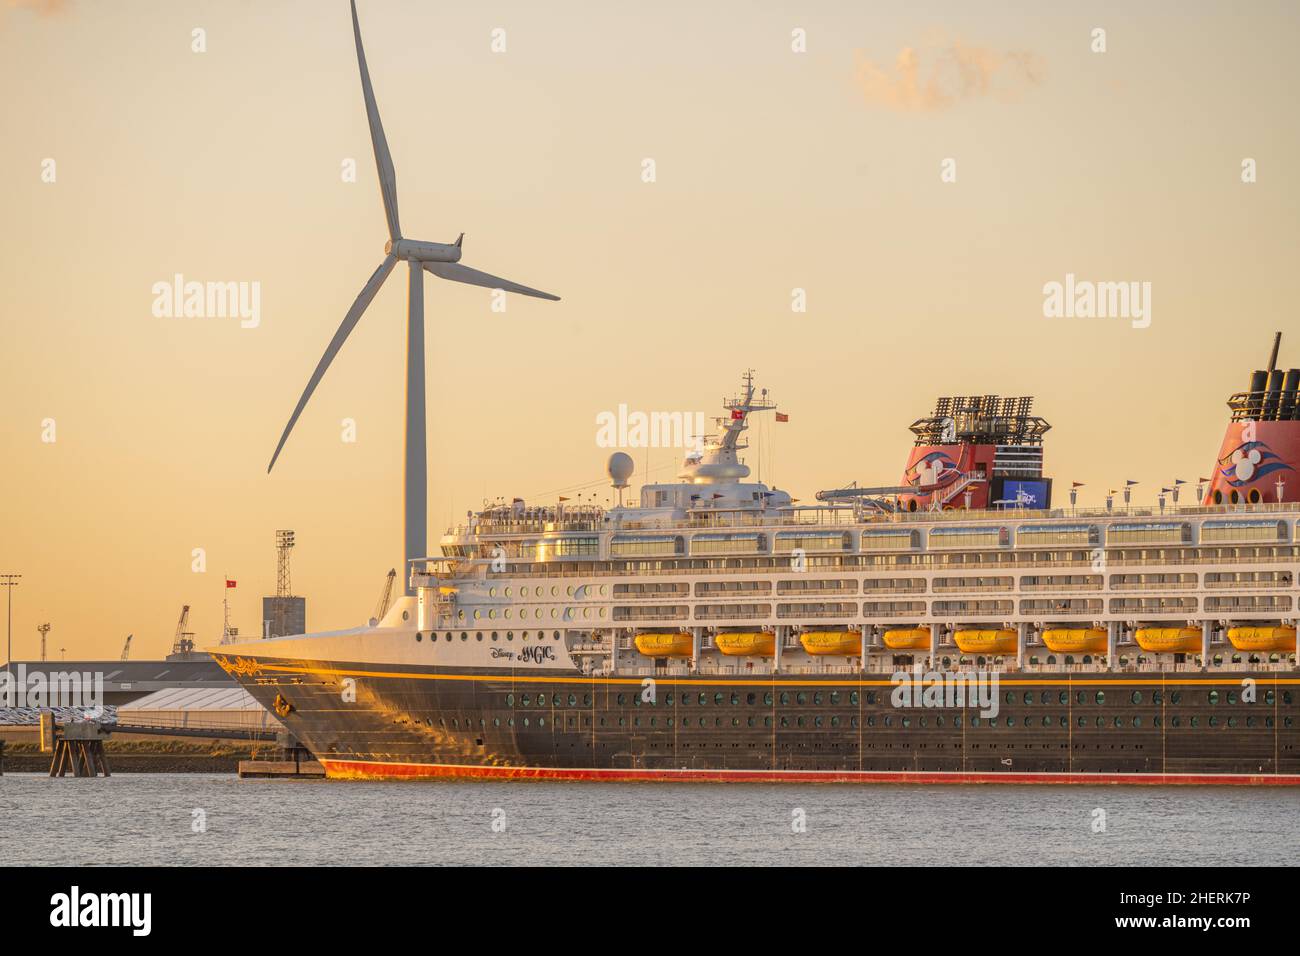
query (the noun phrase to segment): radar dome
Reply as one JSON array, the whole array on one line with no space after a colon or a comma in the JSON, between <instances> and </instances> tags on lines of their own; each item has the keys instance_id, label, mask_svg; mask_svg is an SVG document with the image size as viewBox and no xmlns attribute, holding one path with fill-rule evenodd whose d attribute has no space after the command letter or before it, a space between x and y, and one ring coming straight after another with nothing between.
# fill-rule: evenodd
<instances>
[{"instance_id":1,"label":"radar dome","mask_svg":"<svg viewBox=\"0 0 1300 956\"><path fill-rule=\"evenodd\" d=\"M634 463L632 457L623 452L616 452L610 456L607 465L607 473L616 488L625 488L634 470Z\"/></svg>"}]
</instances>

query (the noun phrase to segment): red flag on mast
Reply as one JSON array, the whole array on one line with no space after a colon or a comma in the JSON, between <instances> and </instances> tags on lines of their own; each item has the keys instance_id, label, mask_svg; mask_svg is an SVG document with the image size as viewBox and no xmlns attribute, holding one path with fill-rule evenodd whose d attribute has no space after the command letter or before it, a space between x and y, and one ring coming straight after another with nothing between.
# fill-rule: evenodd
<instances>
[{"instance_id":1,"label":"red flag on mast","mask_svg":"<svg viewBox=\"0 0 1300 956\"><path fill-rule=\"evenodd\" d=\"M789 417L787 413L775 412L775 421L781 423L789 421Z\"/></svg>"},{"instance_id":2,"label":"red flag on mast","mask_svg":"<svg viewBox=\"0 0 1300 956\"><path fill-rule=\"evenodd\" d=\"M226 589L234 588L237 586L237 582L226 578L225 585Z\"/></svg>"}]
</instances>

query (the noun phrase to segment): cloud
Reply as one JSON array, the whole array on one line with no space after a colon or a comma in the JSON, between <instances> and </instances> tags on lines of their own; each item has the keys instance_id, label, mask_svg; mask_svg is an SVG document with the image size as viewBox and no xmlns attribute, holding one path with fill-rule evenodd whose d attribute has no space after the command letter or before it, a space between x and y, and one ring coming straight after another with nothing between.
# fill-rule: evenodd
<instances>
[{"instance_id":1,"label":"cloud","mask_svg":"<svg viewBox=\"0 0 1300 956\"><path fill-rule=\"evenodd\" d=\"M854 78L868 104L902 112L938 112L951 108L961 101L990 97L1008 101L1041 83L1045 70L1044 59L1032 53L1020 51L1000 52L955 40L922 48L905 47L899 53L892 69L883 68L856 52Z\"/></svg>"}]
</instances>

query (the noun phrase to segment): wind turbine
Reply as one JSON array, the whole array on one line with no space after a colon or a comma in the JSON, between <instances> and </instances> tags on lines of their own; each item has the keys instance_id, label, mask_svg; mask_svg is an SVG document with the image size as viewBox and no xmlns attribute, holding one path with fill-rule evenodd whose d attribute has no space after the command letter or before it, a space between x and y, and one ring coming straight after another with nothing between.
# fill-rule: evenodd
<instances>
[{"instance_id":1,"label":"wind turbine","mask_svg":"<svg viewBox=\"0 0 1300 956\"><path fill-rule=\"evenodd\" d=\"M412 240L402 237L399 220L395 171L379 115L361 39L355 0L351 0L351 14L362 88L389 236L384 248L386 256L359 293L315 368L282 434L266 472L271 471L294 426L324 374L398 261L406 261L409 267L407 340L404 493L404 552L409 574L409 561L427 556L427 455L426 451L423 270L444 279L556 301L558 297L460 264L463 233L451 244ZM406 593L411 593L408 576Z\"/></svg>"}]
</instances>

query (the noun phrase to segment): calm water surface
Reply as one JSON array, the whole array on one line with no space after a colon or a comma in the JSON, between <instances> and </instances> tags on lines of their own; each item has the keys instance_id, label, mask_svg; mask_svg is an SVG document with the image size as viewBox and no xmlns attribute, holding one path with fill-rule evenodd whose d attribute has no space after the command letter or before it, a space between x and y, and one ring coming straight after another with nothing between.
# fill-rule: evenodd
<instances>
[{"instance_id":1,"label":"calm water surface","mask_svg":"<svg viewBox=\"0 0 1300 956\"><path fill-rule=\"evenodd\" d=\"M0 818L7 864L383 865L770 864L1244 865L1293 864L1300 839L1300 789L1238 788L632 784L556 783L381 783L314 781L242 781L231 775L135 774L95 780L51 779L41 773L0 776ZM196 808L206 816L206 832L192 832ZM1104 812L1105 832L1093 832L1098 809ZM792 832L800 810L807 830Z\"/></svg>"}]
</instances>

